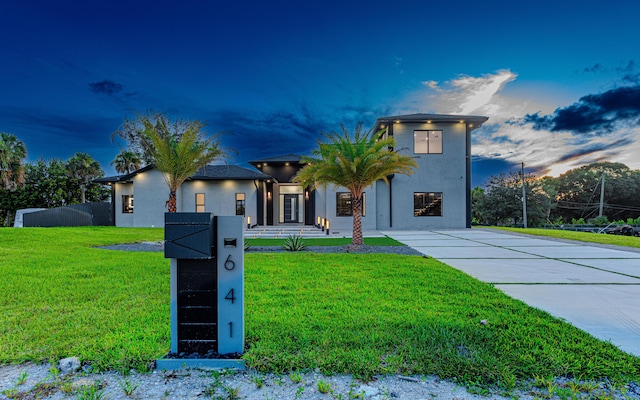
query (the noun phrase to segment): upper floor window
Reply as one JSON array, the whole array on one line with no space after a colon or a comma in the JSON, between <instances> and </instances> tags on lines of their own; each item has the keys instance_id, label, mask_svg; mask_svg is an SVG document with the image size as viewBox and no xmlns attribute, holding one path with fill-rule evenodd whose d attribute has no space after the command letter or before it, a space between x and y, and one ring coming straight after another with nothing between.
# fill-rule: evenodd
<instances>
[{"instance_id":1,"label":"upper floor window","mask_svg":"<svg viewBox=\"0 0 640 400\"><path fill-rule=\"evenodd\" d=\"M236 193L236 215L240 215L244 216L245 214L245 193Z\"/></svg>"},{"instance_id":2,"label":"upper floor window","mask_svg":"<svg viewBox=\"0 0 640 400\"><path fill-rule=\"evenodd\" d=\"M350 192L336 192L336 216L353 216L353 211L352 196ZM366 215L366 197L364 192L362 195L362 206L361 215L364 216Z\"/></svg>"},{"instance_id":3,"label":"upper floor window","mask_svg":"<svg viewBox=\"0 0 640 400\"><path fill-rule=\"evenodd\" d=\"M205 212L205 194L203 193L196 193L195 196L195 211L198 212Z\"/></svg>"},{"instance_id":4,"label":"upper floor window","mask_svg":"<svg viewBox=\"0 0 640 400\"><path fill-rule=\"evenodd\" d=\"M442 216L442 192L414 192L414 217L429 216Z\"/></svg>"},{"instance_id":5,"label":"upper floor window","mask_svg":"<svg viewBox=\"0 0 640 400\"><path fill-rule=\"evenodd\" d=\"M442 154L443 150L442 142L443 132L442 130L414 130L414 153L419 154Z\"/></svg>"},{"instance_id":6,"label":"upper floor window","mask_svg":"<svg viewBox=\"0 0 640 400\"><path fill-rule=\"evenodd\" d=\"M134 199L133 195L122 195L122 213L133 213L134 205Z\"/></svg>"}]
</instances>

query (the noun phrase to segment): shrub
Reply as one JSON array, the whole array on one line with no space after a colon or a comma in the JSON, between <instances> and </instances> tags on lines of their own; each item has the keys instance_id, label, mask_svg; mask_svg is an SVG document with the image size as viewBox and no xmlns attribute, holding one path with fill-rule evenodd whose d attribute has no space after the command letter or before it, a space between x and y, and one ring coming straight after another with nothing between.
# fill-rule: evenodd
<instances>
[{"instance_id":1,"label":"shrub","mask_svg":"<svg viewBox=\"0 0 640 400\"><path fill-rule=\"evenodd\" d=\"M282 246L285 250L290 251L301 251L305 249L306 248L306 244L301 236L299 236L289 235L284 241L283 246Z\"/></svg>"}]
</instances>

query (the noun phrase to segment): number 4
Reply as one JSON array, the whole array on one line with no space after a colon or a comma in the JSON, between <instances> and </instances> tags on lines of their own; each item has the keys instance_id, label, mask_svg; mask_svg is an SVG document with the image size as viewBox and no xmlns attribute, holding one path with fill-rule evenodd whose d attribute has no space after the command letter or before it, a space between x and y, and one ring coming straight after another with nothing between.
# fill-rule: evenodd
<instances>
[{"instance_id":1,"label":"number 4","mask_svg":"<svg viewBox=\"0 0 640 400\"><path fill-rule=\"evenodd\" d=\"M233 304L235 300L234 290L233 288L229 290L229 291L226 295L224 299L226 300L230 300L232 304Z\"/></svg>"}]
</instances>

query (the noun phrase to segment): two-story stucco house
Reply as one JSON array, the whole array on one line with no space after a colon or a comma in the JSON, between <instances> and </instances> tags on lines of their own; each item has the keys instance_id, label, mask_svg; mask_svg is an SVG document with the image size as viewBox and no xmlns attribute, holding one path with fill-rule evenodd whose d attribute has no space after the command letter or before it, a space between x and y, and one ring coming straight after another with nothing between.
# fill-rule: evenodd
<instances>
[{"instance_id":1,"label":"two-story stucco house","mask_svg":"<svg viewBox=\"0 0 640 400\"><path fill-rule=\"evenodd\" d=\"M362 223L364 230L386 230L466 228L471 226L471 132L486 121L487 117L473 116L428 114L413 114L377 118L375 129L395 138L397 151L413 155L419 165L413 176L396 175L389 178L389 185L380 180L367 189L364 194ZM177 193L178 212L210 212L216 215L242 215L249 225L314 225L322 218L330 220L332 230L352 229L351 195L345 188L329 186L311 190L292 183L292 179L303 164L299 155L288 154L250 161L251 169L230 165L211 165L202 169L182 185ZM129 174L98 179L97 182L111 185L115 226L163 226L168 190L162 174L151 165Z\"/></svg>"}]
</instances>

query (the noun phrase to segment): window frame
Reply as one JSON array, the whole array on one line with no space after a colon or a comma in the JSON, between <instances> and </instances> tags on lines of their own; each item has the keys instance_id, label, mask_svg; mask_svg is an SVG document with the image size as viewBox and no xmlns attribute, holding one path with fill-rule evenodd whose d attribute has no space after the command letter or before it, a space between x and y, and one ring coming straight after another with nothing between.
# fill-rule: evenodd
<instances>
[{"instance_id":1,"label":"window frame","mask_svg":"<svg viewBox=\"0 0 640 400\"><path fill-rule=\"evenodd\" d=\"M122 213L125 214L132 214L134 211L134 197L131 193L126 195L122 195Z\"/></svg>"},{"instance_id":2,"label":"window frame","mask_svg":"<svg viewBox=\"0 0 640 400\"><path fill-rule=\"evenodd\" d=\"M413 146L414 146L413 150L414 154L443 154L443 138L444 134L442 129L438 130L417 129L413 131L414 133ZM417 133L426 133L427 140L426 141L426 151L418 151L416 145ZM431 147L431 143L434 142L435 144L435 138L432 138L432 135L435 135L439 133L440 134L439 147L438 151L432 151Z\"/></svg>"},{"instance_id":3,"label":"window frame","mask_svg":"<svg viewBox=\"0 0 640 400\"><path fill-rule=\"evenodd\" d=\"M245 216L246 212L246 197L245 193L236 193L235 196L235 215L238 215Z\"/></svg>"},{"instance_id":4,"label":"window frame","mask_svg":"<svg viewBox=\"0 0 640 400\"><path fill-rule=\"evenodd\" d=\"M351 192L336 192L336 217L353 217L353 208L352 197ZM366 216L366 192L363 192L362 197L362 203L361 216L364 217ZM341 195L346 197L342 200L346 200L348 197L348 202L349 204L347 213L346 211L345 213L346 207L339 208L341 201Z\"/></svg>"},{"instance_id":5,"label":"window frame","mask_svg":"<svg viewBox=\"0 0 640 400\"><path fill-rule=\"evenodd\" d=\"M206 198L205 193L195 193L195 211L196 213L200 213L205 212L205 210ZM199 201L199 197L201 197L201 202Z\"/></svg>"},{"instance_id":6,"label":"window frame","mask_svg":"<svg viewBox=\"0 0 640 400\"><path fill-rule=\"evenodd\" d=\"M414 192L414 217L443 217L443 192ZM416 197L419 195L423 195L423 198L429 199L433 195L433 201L439 200L439 207L433 209L439 210L439 213L433 213L421 214L421 211L416 210L428 209L429 206L422 206L421 208L416 208ZM423 205L425 204L425 201L423 200Z\"/></svg>"}]
</instances>

